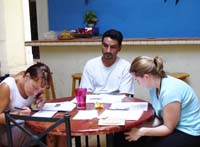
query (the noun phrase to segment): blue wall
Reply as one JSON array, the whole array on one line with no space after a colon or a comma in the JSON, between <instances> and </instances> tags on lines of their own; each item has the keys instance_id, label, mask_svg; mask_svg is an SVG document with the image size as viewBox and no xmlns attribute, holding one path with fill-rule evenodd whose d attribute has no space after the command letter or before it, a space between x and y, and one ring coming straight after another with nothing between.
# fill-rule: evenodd
<instances>
[{"instance_id":1,"label":"blue wall","mask_svg":"<svg viewBox=\"0 0 200 147\"><path fill-rule=\"evenodd\" d=\"M102 33L106 30L112 28L119 29L123 34L125 38L162 38L185 37L200 37L200 0L179 0L178 5L175 5L175 0L167 0L166 4L163 0L88 0L89 2L86 6L84 0L48 0L49 10L49 26L50 30L61 31L65 29L76 29L85 26L83 19L83 17L85 10L91 10L96 11L99 21L97 25L100 29L100 33Z\"/></svg>"}]
</instances>

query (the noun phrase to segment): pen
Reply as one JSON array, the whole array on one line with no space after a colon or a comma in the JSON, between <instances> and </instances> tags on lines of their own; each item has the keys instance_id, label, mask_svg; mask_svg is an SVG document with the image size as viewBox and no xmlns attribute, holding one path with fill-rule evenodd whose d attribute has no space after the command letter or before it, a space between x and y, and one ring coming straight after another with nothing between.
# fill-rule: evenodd
<instances>
[{"instance_id":1,"label":"pen","mask_svg":"<svg viewBox=\"0 0 200 147\"><path fill-rule=\"evenodd\" d=\"M20 110L28 110L23 108L18 107L14 107L15 109ZM31 109L31 111L40 111L37 109Z\"/></svg>"},{"instance_id":2,"label":"pen","mask_svg":"<svg viewBox=\"0 0 200 147\"><path fill-rule=\"evenodd\" d=\"M20 110L27 110L19 107L18 107L14 107L15 109Z\"/></svg>"}]
</instances>

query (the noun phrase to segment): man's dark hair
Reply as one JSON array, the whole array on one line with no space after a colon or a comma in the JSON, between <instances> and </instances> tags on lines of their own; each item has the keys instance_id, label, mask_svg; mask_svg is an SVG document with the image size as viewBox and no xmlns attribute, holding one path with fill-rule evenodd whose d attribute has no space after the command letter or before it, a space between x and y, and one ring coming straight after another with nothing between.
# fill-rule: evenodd
<instances>
[{"instance_id":1,"label":"man's dark hair","mask_svg":"<svg viewBox=\"0 0 200 147\"><path fill-rule=\"evenodd\" d=\"M123 38L123 36L121 32L117 30L113 29L109 29L111 30L107 30L103 35L102 37L102 41L103 43L103 39L106 37L110 37L112 39L117 40L119 45L121 46Z\"/></svg>"}]
</instances>

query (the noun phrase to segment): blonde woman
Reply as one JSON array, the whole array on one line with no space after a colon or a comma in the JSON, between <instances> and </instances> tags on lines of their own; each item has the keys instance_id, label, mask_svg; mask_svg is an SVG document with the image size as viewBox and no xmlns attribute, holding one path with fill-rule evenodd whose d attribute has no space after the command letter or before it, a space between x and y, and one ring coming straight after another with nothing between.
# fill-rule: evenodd
<instances>
[{"instance_id":1,"label":"blonde woman","mask_svg":"<svg viewBox=\"0 0 200 147\"><path fill-rule=\"evenodd\" d=\"M200 104L199 100L197 96L191 87L185 82L170 76L166 74L163 68L163 62L162 58L158 57L152 58L145 56L140 56L135 58L131 65L130 72L135 80L144 88L148 89L152 105L155 111L155 117L161 121L156 125L149 127L142 126L137 128L133 128L129 131L124 133L125 137L123 144L123 146L133 146L148 147L166 147L170 146L175 147L190 147L188 146L196 147L200 146ZM120 146L120 142L119 145L117 143L116 146Z\"/></svg>"}]
</instances>

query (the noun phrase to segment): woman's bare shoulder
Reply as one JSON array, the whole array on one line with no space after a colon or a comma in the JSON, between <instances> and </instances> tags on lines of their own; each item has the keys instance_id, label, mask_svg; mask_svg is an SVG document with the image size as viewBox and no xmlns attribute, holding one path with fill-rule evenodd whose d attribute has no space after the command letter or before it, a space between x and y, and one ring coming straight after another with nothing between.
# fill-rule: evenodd
<instances>
[{"instance_id":1,"label":"woman's bare shoulder","mask_svg":"<svg viewBox=\"0 0 200 147\"><path fill-rule=\"evenodd\" d=\"M10 95L10 89L7 83L2 83L0 86L0 94L1 92L0 96L0 100L1 102L0 107L0 111L6 109L4 108L8 108L7 107L10 102L10 97L9 99Z\"/></svg>"},{"instance_id":2,"label":"woman's bare shoulder","mask_svg":"<svg viewBox=\"0 0 200 147\"><path fill-rule=\"evenodd\" d=\"M10 89L8 84L7 83L4 83L0 84L0 94L1 92L0 97L5 96L5 94L8 94L6 93L10 94Z\"/></svg>"}]
</instances>

